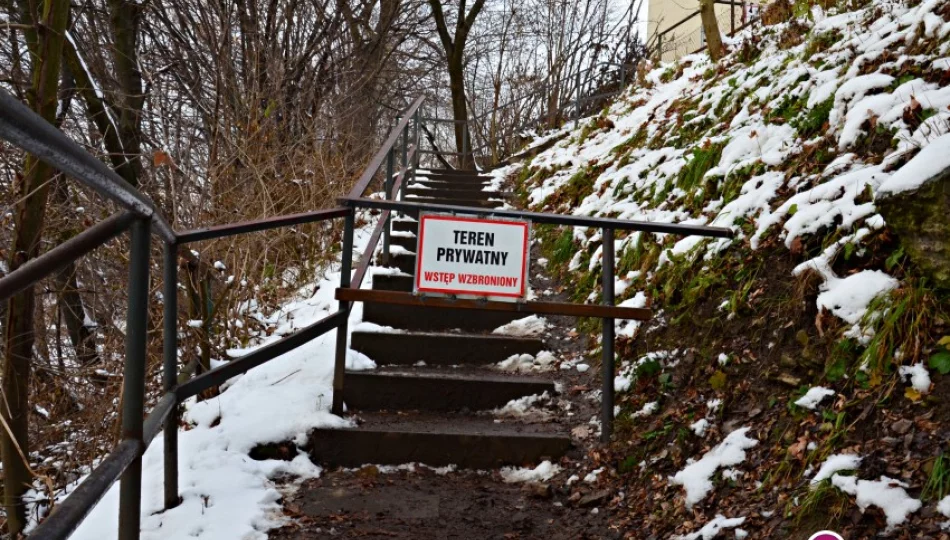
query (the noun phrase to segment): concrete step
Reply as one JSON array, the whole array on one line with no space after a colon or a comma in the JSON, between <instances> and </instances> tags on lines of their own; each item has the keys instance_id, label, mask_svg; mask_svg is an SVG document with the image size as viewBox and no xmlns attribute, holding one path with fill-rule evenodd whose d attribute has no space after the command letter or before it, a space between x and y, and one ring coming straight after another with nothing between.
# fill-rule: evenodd
<instances>
[{"instance_id":1,"label":"concrete step","mask_svg":"<svg viewBox=\"0 0 950 540\"><path fill-rule=\"evenodd\" d=\"M417 248L417 238L414 236L391 236L390 241L391 245L395 245L400 246L410 251L415 252Z\"/></svg>"},{"instance_id":2,"label":"concrete step","mask_svg":"<svg viewBox=\"0 0 950 540\"><path fill-rule=\"evenodd\" d=\"M477 198L460 199L438 198L419 197L413 196L407 196L403 201L420 204L435 204L467 207L480 208L499 208L504 202Z\"/></svg>"},{"instance_id":3,"label":"concrete step","mask_svg":"<svg viewBox=\"0 0 950 540\"><path fill-rule=\"evenodd\" d=\"M373 413L359 415L364 422L356 428L319 429L309 432L307 450L313 462L328 466L359 467L366 464L394 465L417 462L433 466L455 465L467 469L488 469L508 465L522 465L536 464L546 459L557 460L572 448L569 434L552 431L550 427L533 424L495 424L493 419L458 415L412 415L408 418L395 414Z\"/></svg>"},{"instance_id":4,"label":"concrete step","mask_svg":"<svg viewBox=\"0 0 950 540\"><path fill-rule=\"evenodd\" d=\"M364 302L363 319L368 322L408 330L437 331L458 329L468 331L489 332L514 320L523 318L526 314L484 310L439 308L416 306L408 306L370 302ZM405 289L387 289L412 291L412 276L403 283L396 284L395 280L391 282L393 287L400 286Z\"/></svg>"},{"instance_id":5,"label":"concrete step","mask_svg":"<svg viewBox=\"0 0 950 540\"><path fill-rule=\"evenodd\" d=\"M375 274L372 279L372 290L411 292L414 286L414 278L412 275L396 274L386 275L388 274Z\"/></svg>"},{"instance_id":6,"label":"concrete step","mask_svg":"<svg viewBox=\"0 0 950 540\"><path fill-rule=\"evenodd\" d=\"M390 368L370 371L346 372L344 389L344 400L349 410L367 411L395 410L458 411L465 410L474 411L500 408L512 400L546 392L554 396L555 388L553 381L532 377L510 376L501 373L483 372L456 373L453 369Z\"/></svg>"},{"instance_id":7,"label":"concrete step","mask_svg":"<svg viewBox=\"0 0 950 540\"><path fill-rule=\"evenodd\" d=\"M418 170L416 175L431 178L448 178L452 179L459 178L472 178L484 181L488 181L493 179L493 176L482 174L477 171L447 170L443 169L441 170Z\"/></svg>"},{"instance_id":8,"label":"concrete step","mask_svg":"<svg viewBox=\"0 0 950 540\"><path fill-rule=\"evenodd\" d=\"M456 180L452 181L446 180L436 180L424 178L418 178L407 186L407 189L421 186L423 190L424 188L437 189L453 189L469 191L475 191L480 192L491 186L491 184L478 181L468 180Z\"/></svg>"},{"instance_id":9,"label":"concrete step","mask_svg":"<svg viewBox=\"0 0 950 540\"><path fill-rule=\"evenodd\" d=\"M415 196L435 198L462 199L470 199L474 198L481 199L507 199L511 197L510 193L505 192L463 189L452 189L432 188L416 185L408 188L407 192L407 196Z\"/></svg>"},{"instance_id":10,"label":"concrete step","mask_svg":"<svg viewBox=\"0 0 950 540\"><path fill-rule=\"evenodd\" d=\"M404 273L415 274L416 255L414 254L399 253L401 254L392 255L388 266L397 268Z\"/></svg>"},{"instance_id":11,"label":"concrete step","mask_svg":"<svg viewBox=\"0 0 950 540\"><path fill-rule=\"evenodd\" d=\"M392 231L408 232L416 236L418 232L418 221L411 221L399 220L397 221L393 221L392 226Z\"/></svg>"},{"instance_id":12,"label":"concrete step","mask_svg":"<svg viewBox=\"0 0 950 540\"><path fill-rule=\"evenodd\" d=\"M445 333L441 332L378 332L354 331L351 335L351 348L366 355L380 365L412 365L421 361L434 366L467 365L482 365L498 363L515 354L536 354L543 349L543 342L537 338L491 335ZM404 320L410 319L404 315Z\"/></svg>"}]
</instances>

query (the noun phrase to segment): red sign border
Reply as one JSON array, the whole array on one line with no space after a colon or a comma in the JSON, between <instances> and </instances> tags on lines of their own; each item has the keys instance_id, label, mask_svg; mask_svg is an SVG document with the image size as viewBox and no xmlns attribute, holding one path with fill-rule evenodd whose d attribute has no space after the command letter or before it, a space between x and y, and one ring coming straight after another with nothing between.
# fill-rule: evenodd
<instances>
[{"instance_id":1,"label":"red sign border","mask_svg":"<svg viewBox=\"0 0 950 540\"><path fill-rule=\"evenodd\" d=\"M416 254L417 259L414 283L416 292L426 292L469 295L473 296L488 297L523 298L527 295L527 270L530 224L524 221L518 221L478 218L453 216L440 214L422 214L419 218L418 238ZM485 223L497 223L509 225L517 225L524 228L524 243L523 248L524 256L522 262L521 276L522 284L521 293L494 293L452 289L444 289L425 287L420 287L422 258L422 251L424 239L425 223L427 219L446 221L455 221Z\"/></svg>"}]
</instances>

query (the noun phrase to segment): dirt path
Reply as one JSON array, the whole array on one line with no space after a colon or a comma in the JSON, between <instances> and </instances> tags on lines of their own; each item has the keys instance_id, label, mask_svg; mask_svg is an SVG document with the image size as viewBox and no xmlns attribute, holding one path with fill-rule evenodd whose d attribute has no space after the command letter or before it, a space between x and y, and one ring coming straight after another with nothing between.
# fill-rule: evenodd
<instances>
[{"instance_id":1,"label":"dirt path","mask_svg":"<svg viewBox=\"0 0 950 540\"><path fill-rule=\"evenodd\" d=\"M285 486L284 510L293 523L270 534L273 539L350 538L382 539L386 538L425 539L430 538L497 539L586 539L619 538L621 533L610 529L610 492L597 488L601 479L585 482L586 473L591 469L587 456L597 443L599 427L589 422L598 414L600 381L598 366L592 364L585 372L575 366L586 362L587 341L576 330L576 320L565 317L546 317L551 326L543 335L546 348L554 353L560 364L550 373L559 383L560 394L525 416L497 418L496 422L542 422L557 425L559 430L572 433L574 449L558 462L561 472L544 482L506 483L500 471L437 471L424 466L380 467L371 465L358 469L329 469L318 479L305 482L296 489ZM531 276L532 287L539 299L568 301L564 288L549 280L535 248ZM567 479L575 474L580 477L567 486Z\"/></svg>"}]
</instances>

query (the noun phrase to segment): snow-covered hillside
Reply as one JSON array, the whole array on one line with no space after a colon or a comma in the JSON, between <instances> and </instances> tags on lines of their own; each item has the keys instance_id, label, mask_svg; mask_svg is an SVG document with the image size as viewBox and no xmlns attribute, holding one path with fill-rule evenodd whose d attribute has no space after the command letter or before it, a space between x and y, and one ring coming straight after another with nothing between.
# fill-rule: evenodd
<instances>
[{"instance_id":1,"label":"snow-covered hillside","mask_svg":"<svg viewBox=\"0 0 950 540\"><path fill-rule=\"evenodd\" d=\"M887 515L877 523L852 524L856 535L905 527L926 527L910 516L950 492L947 478L932 479L934 468L943 463L939 431L929 420L947 413L930 377L947 372L945 293L932 289L880 212L879 199L913 190L950 164L950 1L865 1L855 10L802 1L787 5L786 23L750 28L729 43L731 53L717 65L702 53L656 67L609 108L556 134L564 139L530 159L495 172L511 184L529 209L636 220L716 225L734 229L735 239L713 240L654 234L619 234L615 242L618 300L634 306L651 302L658 315L621 353L616 388L627 393L617 422L627 427L616 452L631 493L646 483L677 495L677 504L631 496L631 519L644 519L652 532L686 532L686 538L714 538L721 522L768 531L791 530L783 520L838 519L844 513L877 505ZM544 229L539 236L544 250L572 282L576 300L597 301L602 247L599 229ZM752 464L719 473L710 465L698 481L689 472L727 446L736 430L746 426ZM813 486L806 480L826 459L840 453L853 456L855 476L832 470ZM910 433L916 438L902 458L892 440ZM659 399L662 411L647 417L636 412ZM889 431L892 421L915 421L911 430ZM635 324L618 322L619 335L634 336ZM693 534L706 519L716 533ZM724 510L725 504L746 506L738 516Z\"/></svg>"}]
</instances>

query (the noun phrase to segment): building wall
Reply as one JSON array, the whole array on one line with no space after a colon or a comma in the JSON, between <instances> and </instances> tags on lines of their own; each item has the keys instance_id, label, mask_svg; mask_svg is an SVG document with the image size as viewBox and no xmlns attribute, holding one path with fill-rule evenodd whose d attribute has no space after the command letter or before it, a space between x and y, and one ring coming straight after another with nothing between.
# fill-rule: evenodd
<instances>
[{"instance_id":1,"label":"building wall","mask_svg":"<svg viewBox=\"0 0 950 540\"><path fill-rule=\"evenodd\" d=\"M647 30L649 43L656 44L657 34L671 27L699 10L699 0L649 0ZM705 45L702 29L701 18L697 14L690 19L662 37L660 58L664 61L672 61L696 51ZM756 15L759 2L742 2L737 0L734 7L721 4L715 4L720 31L724 35L730 34L734 15L735 28L741 27L743 23Z\"/></svg>"}]
</instances>

